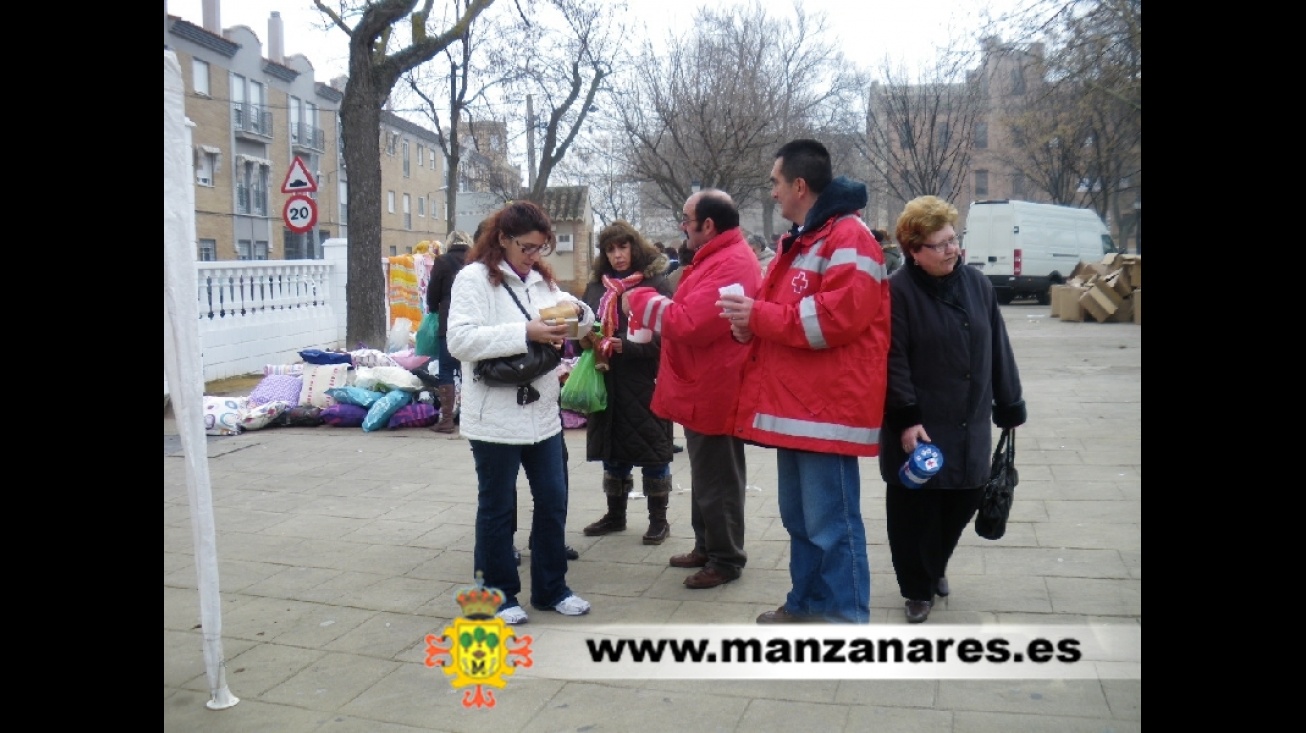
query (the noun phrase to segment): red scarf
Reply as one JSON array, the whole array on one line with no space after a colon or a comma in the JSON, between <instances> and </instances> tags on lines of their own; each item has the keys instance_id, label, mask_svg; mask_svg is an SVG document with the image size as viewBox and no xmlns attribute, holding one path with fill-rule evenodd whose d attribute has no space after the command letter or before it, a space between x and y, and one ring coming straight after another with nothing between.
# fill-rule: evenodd
<instances>
[{"instance_id":1,"label":"red scarf","mask_svg":"<svg viewBox=\"0 0 1306 733\"><path fill-rule=\"evenodd\" d=\"M601 296L599 304L599 315L601 322L601 333L603 337L598 346L599 353L605 361L613 353L613 343L621 337L615 335L619 324L619 309L622 294L642 281L644 276L642 272L636 272L626 277L618 279L605 275L601 276L606 292Z\"/></svg>"}]
</instances>

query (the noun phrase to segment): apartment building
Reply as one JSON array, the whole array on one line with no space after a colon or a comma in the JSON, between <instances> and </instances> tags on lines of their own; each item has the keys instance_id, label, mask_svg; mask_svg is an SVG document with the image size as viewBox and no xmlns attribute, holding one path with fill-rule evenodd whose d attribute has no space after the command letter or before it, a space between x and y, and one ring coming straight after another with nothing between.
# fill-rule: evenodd
<instances>
[{"instance_id":1,"label":"apartment building","mask_svg":"<svg viewBox=\"0 0 1306 733\"><path fill-rule=\"evenodd\" d=\"M284 56L280 13L270 13L266 53L258 35L245 25L222 29L216 0L205 1L203 26L165 13L165 47L175 51L183 73L185 113L191 123L195 177L197 257L201 261L321 258L321 242L330 237L344 236L346 183L340 152L337 115L341 92L315 80L312 63L302 54ZM286 222L286 204L291 195L281 190L297 157L316 184L317 191L303 193L312 200L318 221L308 232L295 232ZM308 222L296 219L296 229Z\"/></svg>"},{"instance_id":2,"label":"apartment building","mask_svg":"<svg viewBox=\"0 0 1306 733\"><path fill-rule=\"evenodd\" d=\"M448 231L448 214L445 207L446 163L436 133L388 111L382 111L380 122L381 136L382 220L382 256L394 256L413 252L416 245L422 242L444 241ZM343 78L334 82L343 87Z\"/></svg>"}]
</instances>

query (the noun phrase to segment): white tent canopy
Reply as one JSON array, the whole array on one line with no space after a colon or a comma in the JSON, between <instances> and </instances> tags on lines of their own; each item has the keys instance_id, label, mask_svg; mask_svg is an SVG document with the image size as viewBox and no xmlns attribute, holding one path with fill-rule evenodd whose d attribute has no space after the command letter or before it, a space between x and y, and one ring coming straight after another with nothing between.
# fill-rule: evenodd
<instances>
[{"instance_id":1,"label":"white tent canopy","mask_svg":"<svg viewBox=\"0 0 1306 733\"><path fill-rule=\"evenodd\" d=\"M180 66L174 51L164 50L164 112L165 366L165 389L169 390L186 464L198 582L205 665L211 696L206 706L212 709L228 709L240 701L227 690L221 638L222 628L215 532L206 439L203 427L203 373L198 334L197 280L195 258L194 184L191 136L184 110L184 90Z\"/></svg>"}]
</instances>

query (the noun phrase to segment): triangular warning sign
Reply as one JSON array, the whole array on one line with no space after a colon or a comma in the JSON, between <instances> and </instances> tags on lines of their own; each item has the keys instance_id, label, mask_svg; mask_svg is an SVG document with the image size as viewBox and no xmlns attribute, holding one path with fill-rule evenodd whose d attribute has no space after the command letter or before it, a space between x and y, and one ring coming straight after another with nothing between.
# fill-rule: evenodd
<instances>
[{"instance_id":1,"label":"triangular warning sign","mask_svg":"<svg viewBox=\"0 0 1306 733\"><path fill-rule=\"evenodd\" d=\"M296 156L287 173L281 189L283 193L317 192L317 185L315 179L308 171L302 159Z\"/></svg>"}]
</instances>

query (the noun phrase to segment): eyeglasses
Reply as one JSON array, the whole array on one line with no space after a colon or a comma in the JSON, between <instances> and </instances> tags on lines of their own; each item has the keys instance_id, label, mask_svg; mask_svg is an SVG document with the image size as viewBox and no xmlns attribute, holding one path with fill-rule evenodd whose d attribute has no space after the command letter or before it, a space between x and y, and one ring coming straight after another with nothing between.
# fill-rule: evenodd
<instances>
[{"instance_id":1,"label":"eyeglasses","mask_svg":"<svg viewBox=\"0 0 1306 733\"><path fill-rule=\"evenodd\" d=\"M696 223L702 220L701 219L690 217L687 215L682 214L680 221L681 226L688 224L692 222Z\"/></svg>"},{"instance_id":2,"label":"eyeglasses","mask_svg":"<svg viewBox=\"0 0 1306 733\"><path fill-rule=\"evenodd\" d=\"M518 241L517 237L510 237L511 241L521 249L522 253L527 255L534 254L539 252L548 246L547 242L543 244L524 244Z\"/></svg>"},{"instance_id":3,"label":"eyeglasses","mask_svg":"<svg viewBox=\"0 0 1306 733\"><path fill-rule=\"evenodd\" d=\"M955 248L959 246L959 241L955 236L946 241L938 244L922 244L921 247L929 249L937 253L942 253L949 248Z\"/></svg>"}]
</instances>

